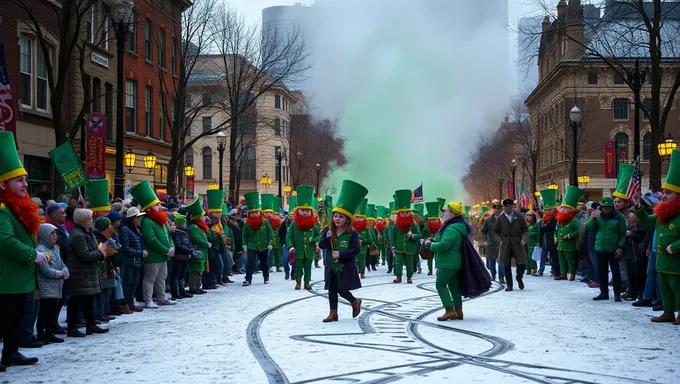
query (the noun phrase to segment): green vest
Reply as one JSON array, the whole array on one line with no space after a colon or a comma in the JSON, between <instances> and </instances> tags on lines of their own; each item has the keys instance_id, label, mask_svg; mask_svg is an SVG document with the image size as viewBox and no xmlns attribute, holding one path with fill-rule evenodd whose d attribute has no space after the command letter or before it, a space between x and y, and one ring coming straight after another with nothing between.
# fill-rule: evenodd
<instances>
[{"instance_id":1,"label":"green vest","mask_svg":"<svg viewBox=\"0 0 680 384\"><path fill-rule=\"evenodd\" d=\"M315 256L315 248L320 239L320 224L318 223L308 231L301 231L293 222L288 228L286 239L286 243L288 247L295 247L295 255L296 259L313 259Z\"/></svg>"},{"instance_id":2,"label":"green vest","mask_svg":"<svg viewBox=\"0 0 680 384\"><path fill-rule=\"evenodd\" d=\"M252 229L246 222L244 225L242 235L242 240L243 246L250 250L263 251L267 249L269 245L273 245L274 234L269 222L265 219L260 227L256 230Z\"/></svg>"},{"instance_id":3,"label":"green vest","mask_svg":"<svg viewBox=\"0 0 680 384\"><path fill-rule=\"evenodd\" d=\"M38 288L37 281L35 260L37 256L37 252L35 248L37 246L35 237L29 234L24 227L9 209L3 203L0 207L0 253L0 294L10 294L27 293L32 292Z\"/></svg>"}]
</instances>

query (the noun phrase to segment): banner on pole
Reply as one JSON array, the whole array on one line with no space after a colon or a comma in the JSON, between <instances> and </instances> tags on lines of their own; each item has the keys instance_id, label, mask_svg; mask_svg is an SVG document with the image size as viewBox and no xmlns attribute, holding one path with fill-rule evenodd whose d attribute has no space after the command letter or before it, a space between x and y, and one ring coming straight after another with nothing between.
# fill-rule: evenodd
<instances>
[{"instance_id":1,"label":"banner on pole","mask_svg":"<svg viewBox=\"0 0 680 384\"><path fill-rule=\"evenodd\" d=\"M89 182L89 179L77 154L74 149L73 145L71 141L68 141L48 152L48 154L65 184L65 191L70 192Z\"/></svg>"},{"instance_id":2,"label":"banner on pole","mask_svg":"<svg viewBox=\"0 0 680 384\"><path fill-rule=\"evenodd\" d=\"M87 152L86 161L86 168L88 177L92 179L104 179L106 176L106 125L105 116L99 113L94 113L89 116L87 121L86 142L86 148Z\"/></svg>"},{"instance_id":3,"label":"banner on pole","mask_svg":"<svg viewBox=\"0 0 680 384\"><path fill-rule=\"evenodd\" d=\"M19 149L18 139L16 133L16 123L14 103L11 93L11 89L5 57L4 50L4 44L0 42L0 131L8 131L13 133L17 150Z\"/></svg>"},{"instance_id":4,"label":"banner on pole","mask_svg":"<svg viewBox=\"0 0 680 384\"><path fill-rule=\"evenodd\" d=\"M605 174L605 178L614 179L617 177L616 174L617 173L616 166L617 161L616 156L616 146L614 140L608 140L605 144Z\"/></svg>"},{"instance_id":5,"label":"banner on pole","mask_svg":"<svg viewBox=\"0 0 680 384\"><path fill-rule=\"evenodd\" d=\"M187 176L187 180L186 195L187 200L193 200L194 196L195 182L195 177L193 176Z\"/></svg>"},{"instance_id":6,"label":"banner on pole","mask_svg":"<svg viewBox=\"0 0 680 384\"><path fill-rule=\"evenodd\" d=\"M513 182L508 180L507 185L508 192L507 192L509 200L510 199L515 200L514 192L513 187Z\"/></svg>"}]
</instances>

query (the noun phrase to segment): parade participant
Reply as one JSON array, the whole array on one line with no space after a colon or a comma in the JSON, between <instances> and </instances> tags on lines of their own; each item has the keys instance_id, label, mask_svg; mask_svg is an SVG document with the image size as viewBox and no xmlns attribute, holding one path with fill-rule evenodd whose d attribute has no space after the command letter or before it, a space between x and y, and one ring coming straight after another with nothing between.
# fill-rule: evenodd
<instances>
[{"instance_id":1,"label":"parade participant","mask_svg":"<svg viewBox=\"0 0 680 384\"><path fill-rule=\"evenodd\" d=\"M0 372L5 371L6 367L13 365L31 365L38 362L38 358L27 358L18 351L18 336L20 332L20 325L27 299L38 289L35 264L39 265L49 263L45 253L36 251L36 241L41 223L36 206L28 193L27 173L19 159L13 133L8 131L0 131L0 246L2 250L0 257L0 336L3 336L3 348L0 363Z\"/></svg>"},{"instance_id":2,"label":"parade participant","mask_svg":"<svg viewBox=\"0 0 680 384\"><path fill-rule=\"evenodd\" d=\"M414 220L421 234L424 228L425 224L423 218L426 216L424 211L425 207L423 203L416 203L411 205L411 209L414 215ZM418 251L414 256L414 271L417 271L417 273L422 273L420 253Z\"/></svg>"},{"instance_id":3,"label":"parade participant","mask_svg":"<svg viewBox=\"0 0 680 384\"><path fill-rule=\"evenodd\" d=\"M229 209L227 205L223 203L222 206L220 222L223 228L223 243L221 247L221 251L224 267L222 277L222 282L227 283L235 283L229 277L231 274L234 263L233 256L235 252L236 248L233 230L229 224Z\"/></svg>"},{"instance_id":4,"label":"parade participant","mask_svg":"<svg viewBox=\"0 0 680 384\"><path fill-rule=\"evenodd\" d=\"M287 241L287 231L290 230L290 226L293 224L295 216L294 211L297 205L297 198L296 194L289 197L289 213L287 221L286 236L282 237L283 241ZM297 265L295 257L291 258L289 254L288 257L285 261L289 265L290 269L290 279L296 281L296 269ZM286 243L284 248L289 249L291 246ZM292 260L292 264L288 262Z\"/></svg>"},{"instance_id":5,"label":"parade participant","mask_svg":"<svg viewBox=\"0 0 680 384\"><path fill-rule=\"evenodd\" d=\"M204 211L199 196L196 196L192 202L184 207L186 211L186 215L189 221L186 230L192 244L200 249L200 254L193 252L192 253L187 264L187 270L189 273L188 285L190 294L195 295L205 294L207 292L201 288L202 280L202 273L206 270L206 266L209 261L209 249L213 246L208 240L209 229L204 217Z\"/></svg>"},{"instance_id":6,"label":"parade participant","mask_svg":"<svg viewBox=\"0 0 680 384\"><path fill-rule=\"evenodd\" d=\"M557 225L556 215L557 199L557 189L545 189L540 191L542 202L543 200L544 211L542 219L539 222L539 233L540 239L539 243L542 247L542 252L538 275L543 276L548 254L550 255L551 275L555 277L560 276L560 271L559 258L557 248L557 242L555 238L555 233Z\"/></svg>"},{"instance_id":7,"label":"parade participant","mask_svg":"<svg viewBox=\"0 0 680 384\"><path fill-rule=\"evenodd\" d=\"M556 280L567 280L567 272L569 272L569 281L575 281L576 267L574 253L578 251L578 238L580 227L580 222L577 216L577 210L578 202L584 194L584 191L574 186L569 185L566 189L566 194L561 205L558 209L557 215L558 229L557 227L558 253L559 257L561 274L553 279Z\"/></svg>"},{"instance_id":8,"label":"parade participant","mask_svg":"<svg viewBox=\"0 0 680 384\"><path fill-rule=\"evenodd\" d=\"M353 229L357 231L359 234L361 246L359 255L357 255L357 259L360 276L363 280L365 276L366 262L366 256L368 251L368 247L373 241L370 230L367 226L367 220L365 214L368 201L367 199L363 199L357 208L352 221Z\"/></svg>"},{"instance_id":9,"label":"parade participant","mask_svg":"<svg viewBox=\"0 0 680 384\"><path fill-rule=\"evenodd\" d=\"M539 227L536 213L531 210L525 213L525 219L527 223L528 229L527 245L528 269L526 273L527 277L538 271L536 260L535 262L532 257L534 251L539 241Z\"/></svg>"},{"instance_id":10,"label":"parade participant","mask_svg":"<svg viewBox=\"0 0 680 384\"><path fill-rule=\"evenodd\" d=\"M366 219L368 224L368 228L372 242L368 245L367 264L367 269L370 271L375 271L377 270L376 266L378 262L378 258L380 253L379 249L377 245L377 235L378 233L376 227L376 211L375 204L367 204L366 213Z\"/></svg>"},{"instance_id":11,"label":"parade participant","mask_svg":"<svg viewBox=\"0 0 680 384\"><path fill-rule=\"evenodd\" d=\"M526 222L520 213L514 210L514 201L506 198L503 202L503 213L498 217L495 225L494 234L500 247L500 258L504 268L504 272L507 278L506 280L507 286L505 291L513 291L513 284L511 262L512 258L515 258L516 267L516 279L520 289L524 289L523 275L526 267L527 257L525 250L528 228Z\"/></svg>"},{"instance_id":12,"label":"parade participant","mask_svg":"<svg viewBox=\"0 0 680 384\"><path fill-rule=\"evenodd\" d=\"M269 253L273 248L274 233L271 226L264 216L261 209L259 192L249 192L244 195L247 202L248 209L246 225L244 225L242 236L243 248L244 253L247 253L247 263L245 280L242 286L248 286L252 284L252 276L259 259L265 285L269 283Z\"/></svg>"},{"instance_id":13,"label":"parade participant","mask_svg":"<svg viewBox=\"0 0 680 384\"><path fill-rule=\"evenodd\" d=\"M109 181L105 179L94 179L89 181L86 187L86 191L88 199L88 209L92 211L94 219L107 216L111 210L111 207L109 197Z\"/></svg>"},{"instance_id":14,"label":"parade participant","mask_svg":"<svg viewBox=\"0 0 680 384\"><path fill-rule=\"evenodd\" d=\"M342 297L352 305L352 315L355 319L360 313L362 300L354 297L350 291L361 287L356 259L361 247L358 232L352 230L352 220L358 207L368 193L367 189L361 185L349 180L344 180L336 206L332 209L333 217L329 228L324 229L321 235L319 245L321 249L327 250L324 262L325 268L325 287L329 292L329 298L330 312L328 316L323 322L331 322L338 321L338 295Z\"/></svg>"},{"instance_id":15,"label":"parade participant","mask_svg":"<svg viewBox=\"0 0 680 384\"><path fill-rule=\"evenodd\" d=\"M406 265L407 275L407 283L412 283L414 260L419 248L419 241L421 237L419 229L410 210L411 190L399 190L395 192L396 201L395 206L397 213L395 224L390 237L390 242L392 247L392 251L396 254L395 267L395 271L396 279L392 282L397 283L402 283L403 266Z\"/></svg>"},{"instance_id":16,"label":"parade participant","mask_svg":"<svg viewBox=\"0 0 680 384\"><path fill-rule=\"evenodd\" d=\"M386 264L388 250L387 245L387 239L388 235L387 228L389 220L389 217L387 209L385 206L376 206L376 222L375 231L376 245L380 253L380 257L382 261L382 265Z\"/></svg>"},{"instance_id":17,"label":"parade participant","mask_svg":"<svg viewBox=\"0 0 680 384\"><path fill-rule=\"evenodd\" d=\"M320 232L320 225L313 214L313 207L315 206L314 187L310 186L302 185L296 188L296 201L297 205L294 208L294 219L292 224L288 228L286 238L286 244L289 254L294 254L295 260L295 271L294 275L296 283L295 290L300 290L303 277L304 279L304 289L308 290L311 289L310 283L311 279L312 263L319 240Z\"/></svg>"},{"instance_id":18,"label":"parade participant","mask_svg":"<svg viewBox=\"0 0 680 384\"><path fill-rule=\"evenodd\" d=\"M142 219L141 229L143 244L149 255L143 258L144 268L143 287L143 298L146 308L159 308L152 300L152 296L155 292L158 305L172 305L176 302L166 299L165 290L165 282L167 275L167 262L174 254L174 245L166 225L169 219L166 213L161 209L158 198L147 179L132 187L131 194L146 214Z\"/></svg>"},{"instance_id":19,"label":"parade participant","mask_svg":"<svg viewBox=\"0 0 680 384\"><path fill-rule=\"evenodd\" d=\"M209 219L209 225L208 240L211 244L208 254L208 262L206 270L203 274L204 289L211 289L220 286L226 286L226 282L222 280L224 265L222 252L222 248L226 242L225 230L222 224L221 215L222 217L222 202L224 194L223 190L215 189L206 191L207 205L207 212Z\"/></svg>"},{"instance_id":20,"label":"parade participant","mask_svg":"<svg viewBox=\"0 0 680 384\"><path fill-rule=\"evenodd\" d=\"M187 229L187 217L181 214L175 212L174 219L176 227L175 231L171 235L176 249L173 262L173 267L170 276L170 289L173 300L189 298L194 296L185 290L183 282L186 274L188 262L193 256L195 250L194 245L191 241Z\"/></svg>"},{"instance_id":21,"label":"parade participant","mask_svg":"<svg viewBox=\"0 0 680 384\"><path fill-rule=\"evenodd\" d=\"M628 200L627 192L630 181L634 172L635 167L633 164L624 163L620 163L617 175L617 181L616 188L612 195L614 198L614 208L619 212L625 216L627 215L631 204Z\"/></svg>"},{"instance_id":22,"label":"parade participant","mask_svg":"<svg viewBox=\"0 0 680 384\"><path fill-rule=\"evenodd\" d=\"M392 201L388 203L390 216L388 218L388 223L386 233L386 245L387 249L386 256L388 269L387 274L393 273L395 260L395 255L392 249L392 245L390 242L392 231L393 231L396 219L396 214L395 203L396 202Z\"/></svg>"},{"instance_id":23,"label":"parade participant","mask_svg":"<svg viewBox=\"0 0 680 384\"><path fill-rule=\"evenodd\" d=\"M279 213L280 207L276 205L276 197L272 194L261 194L262 208L262 212L272 228L274 237L273 244L273 248L269 255L269 260L270 272L273 272L272 268L276 265L276 272L281 272L281 266L280 262L281 256L281 251L280 240L278 236L278 229L282 221Z\"/></svg>"},{"instance_id":24,"label":"parade participant","mask_svg":"<svg viewBox=\"0 0 680 384\"><path fill-rule=\"evenodd\" d=\"M427 221L425 226L422 232L422 239L430 239L430 241L433 241L435 234L438 232L442 225L442 221L440 217L440 206L439 202L427 202L425 204L427 211ZM433 258L429 258L427 261L428 271L427 275L432 275L433 267Z\"/></svg>"},{"instance_id":25,"label":"parade participant","mask_svg":"<svg viewBox=\"0 0 680 384\"><path fill-rule=\"evenodd\" d=\"M600 205L600 211L593 211L592 217L586 225L586 231L595 233L595 240L594 249L598 266L599 277L601 282L600 287L600 294L592 299L597 301L609 299L609 290L607 282L609 273L609 266L611 266L612 276L615 283L613 288L616 302L621 302L621 276L619 266L619 261L622 257L627 241L626 233L627 225L625 216L614 209L614 200L610 197L604 197Z\"/></svg>"},{"instance_id":26,"label":"parade participant","mask_svg":"<svg viewBox=\"0 0 680 384\"><path fill-rule=\"evenodd\" d=\"M465 223L463 216L463 208L460 203L450 202L444 211L444 223L434 234L434 240L430 239L425 241L425 246L434 252L438 271L435 286L445 311L443 315L437 318L438 321L457 320L463 320L462 298L459 286L459 273L462 267L462 245L464 236L468 236L470 231L469 225ZM428 214L430 209L428 205Z\"/></svg>"},{"instance_id":27,"label":"parade participant","mask_svg":"<svg viewBox=\"0 0 680 384\"><path fill-rule=\"evenodd\" d=\"M486 266L492 274L492 280L496 280L497 265L497 261L499 254L499 246L498 241L494 234L497 219L502 211L502 205L495 199L492 204L492 215L485 221L481 231L482 237L484 240L484 245L486 248ZM504 267L501 263L498 267L499 281L501 284L505 284L505 275Z\"/></svg>"}]
</instances>

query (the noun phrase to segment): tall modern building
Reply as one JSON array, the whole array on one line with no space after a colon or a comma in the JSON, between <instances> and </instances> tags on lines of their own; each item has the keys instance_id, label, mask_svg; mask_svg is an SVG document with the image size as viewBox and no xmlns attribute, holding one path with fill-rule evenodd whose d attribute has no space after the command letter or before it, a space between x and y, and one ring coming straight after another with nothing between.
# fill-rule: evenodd
<instances>
[{"instance_id":1,"label":"tall modern building","mask_svg":"<svg viewBox=\"0 0 680 384\"><path fill-rule=\"evenodd\" d=\"M542 17L521 17L518 23L517 44L518 51L516 64L518 81L518 92L521 94L528 94L538 85L538 51L541 34Z\"/></svg>"}]
</instances>

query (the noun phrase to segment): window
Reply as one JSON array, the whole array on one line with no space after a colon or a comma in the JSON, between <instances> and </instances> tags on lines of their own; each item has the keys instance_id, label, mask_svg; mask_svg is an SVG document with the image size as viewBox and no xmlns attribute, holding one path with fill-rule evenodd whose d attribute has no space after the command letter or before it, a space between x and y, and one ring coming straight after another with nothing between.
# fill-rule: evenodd
<instances>
[{"instance_id":1,"label":"window","mask_svg":"<svg viewBox=\"0 0 680 384\"><path fill-rule=\"evenodd\" d=\"M620 132L615 135L614 140L616 144L617 157L620 158L628 159L628 136L625 132Z\"/></svg>"},{"instance_id":2,"label":"window","mask_svg":"<svg viewBox=\"0 0 680 384\"><path fill-rule=\"evenodd\" d=\"M256 180L256 152L254 148L246 148L242 158L240 170L240 180Z\"/></svg>"},{"instance_id":3,"label":"window","mask_svg":"<svg viewBox=\"0 0 680 384\"><path fill-rule=\"evenodd\" d=\"M102 26L102 40L100 45L103 49L108 50L109 48L109 30L110 20L109 16L110 12L108 5L102 5L102 21L103 19Z\"/></svg>"},{"instance_id":4,"label":"window","mask_svg":"<svg viewBox=\"0 0 680 384\"><path fill-rule=\"evenodd\" d=\"M598 83L598 75L596 72L590 71L588 73L588 84L591 85L597 85Z\"/></svg>"},{"instance_id":5,"label":"window","mask_svg":"<svg viewBox=\"0 0 680 384\"><path fill-rule=\"evenodd\" d=\"M113 86L109 83L105 83L105 113L107 125L107 133L106 131L107 140L112 141L114 137L113 133L113 126L114 128L113 121L112 107L113 101Z\"/></svg>"},{"instance_id":6,"label":"window","mask_svg":"<svg viewBox=\"0 0 680 384\"><path fill-rule=\"evenodd\" d=\"M629 120L629 103L628 99L624 98L615 98L613 104L614 120Z\"/></svg>"},{"instance_id":7,"label":"window","mask_svg":"<svg viewBox=\"0 0 680 384\"><path fill-rule=\"evenodd\" d=\"M145 131L147 136L151 136L152 132L152 117L153 103L152 99L153 95L153 89L149 86L145 86Z\"/></svg>"},{"instance_id":8,"label":"window","mask_svg":"<svg viewBox=\"0 0 680 384\"><path fill-rule=\"evenodd\" d=\"M651 132L646 132L643 136L642 160L649 160L651 156L651 150L652 146L651 141Z\"/></svg>"},{"instance_id":9,"label":"window","mask_svg":"<svg viewBox=\"0 0 680 384\"><path fill-rule=\"evenodd\" d=\"M126 79L126 119L125 124L127 132L137 132L136 119L136 103L137 97L136 90L137 84L135 80Z\"/></svg>"},{"instance_id":10,"label":"window","mask_svg":"<svg viewBox=\"0 0 680 384\"><path fill-rule=\"evenodd\" d=\"M162 29L160 29L159 36L159 65L161 68L165 68L165 54L164 56L165 48L165 31Z\"/></svg>"},{"instance_id":11,"label":"window","mask_svg":"<svg viewBox=\"0 0 680 384\"><path fill-rule=\"evenodd\" d=\"M641 111L643 115L643 121L649 121L652 108L652 100L649 98L645 98L642 103L643 107Z\"/></svg>"},{"instance_id":12,"label":"window","mask_svg":"<svg viewBox=\"0 0 680 384\"><path fill-rule=\"evenodd\" d=\"M288 136L288 122L285 120L283 120L282 123L282 136L283 138L287 138Z\"/></svg>"},{"instance_id":13,"label":"window","mask_svg":"<svg viewBox=\"0 0 680 384\"><path fill-rule=\"evenodd\" d=\"M99 78L94 78L93 80L92 97L92 111L95 112L101 112L101 82Z\"/></svg>"},{"instance_id":14,"label":"window","mask_svg":"<svg viewBox=\"0 0 680 384\"><path fill-rule=\"evenodd\" d=\"M158 189L158 184L162 185L163 186L167 186L167 174L168 172L167 165L163 164L158 164L158 162L155 166L154 173L154 187Z\"/></svg>"},{"instance_id":15,"label":"window","mask_svg":"<svg viewBox=\"0 0 680 384\"><path fill-rule=\"evenodd\" d=\"M188 148L185 153L185 162L188 166L188 164L192 164L193 166L194 158L193 148Z\"/></svg>"},{"instance_id":16,"label":"window","mask_svg":"<svg viewBox=\"0 0 680 384\"><path fill-rule=\"evenodd\" d=\"M28 156L24 156L24 163L27 174L28 174L27 179L29 186L29 193L34 196L39 192L43 185L46 185L50 191L52 190L53 176L52 172L53 168L52 161L48 158L44 158Z\"/></svg>"},{"instance_id":17,"label":"window","mask_svg":"<svg viewBox=\"0 0 680 384\"><path fill-rule=\"evenodd\" d=\"M20 62L21 84L20 94L21 102L23 106L31 107L33 102L32 93L33 85L32 87L33 64L32 45L33 41L22 37L20 40Z\"/></svg>"},{"instance_id":18,"label":"window","mask_svg":"<svg viewBox=\"0 0 680 384\"><path fill-rule=\"evenodd\" d=\"M277 136L281 136L281 121L279 118L275 118L274 123L274 135ZM280 150L280 147L276 147L279 148Z\"/></svg>"},{"instance_id":19,"label":"window","mask_svg":"<svg viewBox=\"0 0 680 384\"><path fill-rule=\"evenodd\" d=\"M212 118L210 117L203 117L202 120L202 125L203 131L204 133L209 132L212 128Z\"/></svg>"},{"instance_id":20,"label":"window","mask_svg":"<svg viewBox=\"0 0 680 384\"><path fill-rule=\"evenodd\" d=\"M150 20L145 18L144 23L144 32L145 54L145 59L149 61L152 61L152 52L151 33L152 25L151 27L151 22Z\"/></svg>"},{"instance_id":21,"label":"window","mask_svg":"<svg viewBox=\"0 0 680 384\"><path fill-rule=\"evenodd\" d=\"M160 96L160 116L159 118L160 122L159 126L160 138L164 137L165 124L166 118L166 107L167 109L165 95L161 91Z\"/></svg>"},{"instance_id":22,"label":"window","mask_svg":"<svg viewBox=\"0 0 680 384\"><path fill-rule=\"evenodd\" d=\"M614 77L614 84L617 85L621 85L625 84L625 82L623 78L617 74L615 74Z\"/></svg>"},{"instance_id":23,"label":"window","mask_svg":"<svg viewBox=\"0 0 680 384\"><path fill-rule=\"evenodd\" d=\"M204 147L202 153L203 171L203 175L202 175L204 180L208 180L212 179L212 149L209 147Z\"/></svg>"},{"instance_id":24,"label":"window","mask_svg":"<svg viewBox=\"0 0 680 384\"><path fill-rule=\"evenodd\" d=\"M94 43L95 33L94 27L95 23L95 8L94 3L90 8L86 21L87 37L87 41L91 43Z\"/></svg>"},{"instance_id":25,"label":"window","mask_svg":"<svg viewBox=\"0 0 680 384\"><path fill-rule=\"evenodd\" d=\"M177 40L173 38L172 42L171 63L172 68L171 68L173 76L177 74Z\"/></svg>"},{"instance_id":26,"label":"window","mask_svg":"<svg viewBox=\"0 0 680 384\"><path fill-rule=\"evenodd\" d=\"M240 135L247 136L255 136L256 128L256 118L254 113L247 112L238 117L238 130L240 133Z\"/></svg>"},{"instance_id":27,"label":"window","mask_svg":"<svg viewBox=\"0 0 680 384\"><path fill-rule=\"evenodd\" d=\"M281 107L281 97L279 95L275 95L275 107L276 109L280 109Z\"/></svg>"},{"instance_id":28,"label":"window","mask_svg":"<svg viewBox=\"0 0 680 384\"><path fill-rule=\"evenodd\" d=\"M48 75L45 54L44 50L37 44L36 82L36 106L38 110L46 111L48 108L49 92L48 79Z\"/></svg>"},{"instance_id":29,"label":"window","mask_svg":"<svg viewBox=\"0 0 680 384\"><path fill-rule=\"evenodd\" d=\"M275 150L275 161L276 159L275 168L275 174L274 181L280 181L279 175L281 166L282 163L278 161L281 151L281 147L276 145Z\"/></svg>"},{"instance_id":30,"label":"window","mask_svg":"<svg viewBox=\"0 0 680 384\"><path fill-rule=\"evenodd\" d=\"M202 103L204 107L206 107L210 106L211 102L211 95L206 93L207 94L202 94Z\"/></svg>"},{"instance_id":31,"label":"window","mask_svg":"<svg viewBox=\"0 0 680 384\"><path fill-rule=\"evenodd\" d=\"M128 35L126 39L126 50L132 52L136 52L136 11L134 8L131 13L131 18L129 26L129 31Z\"/></svg>"},{"instance_id":32,"label":"window","mask_svg":"<svg viewBox=\"0 0 680 384\"><path fill-rule=\"evenodd\" d=\"M191 94L187 93L185 97L185 108L188 108L193 107L192 97Z\"/></svg>"},{"instance_id":33,"label":"window","mask_svg":"<svg viewBox=\"0 0 680 384\"><path fill-rule=\"evenodd\" d=\"M43 50L37 42L28 38L21 37L19 42L20 48L20 75L21 79L20 92L21 105L28 108L34 108L40 111L49 111L49 106L50 92L48 84L48 75L45 55Z\"/></svg>"}]
</instances>

